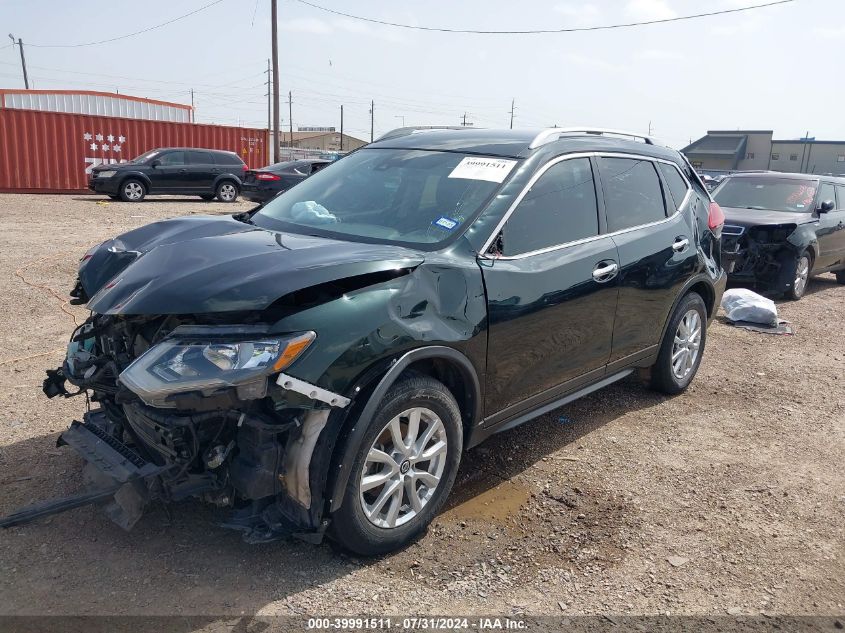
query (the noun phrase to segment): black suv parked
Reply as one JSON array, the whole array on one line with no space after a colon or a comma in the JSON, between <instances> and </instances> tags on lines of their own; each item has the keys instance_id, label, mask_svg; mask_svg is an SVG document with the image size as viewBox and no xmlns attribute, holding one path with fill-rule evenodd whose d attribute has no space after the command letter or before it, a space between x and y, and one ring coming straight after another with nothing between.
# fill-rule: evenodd
<instances>
[{"instance_id":1,"label":"black suv parked","mask_svg":"<svg viewBox=\"0 0 845 633\"><path fill-rule=\"evenodd\" d=\"M85 394L98 405L60 437L88 460L87 479L100 485L92 492L0 521L5 526L92 500L106 503L110 517L128 529L151 501L198 497L234 510L227 523L255 542L294 532L315 540L325 531L350 550L369 555L398 548L423 531L449 495L464 449L642 369L656 390L681 393L695 376L726 279L720 265L721 212L682 155L642 137L596 131L553 129L536 132L461 129L393 133L345 157L254 211L232 217L188 217L153 223L92 248L83 258L73 296L91 309L91 317L73 333L64 366L49 372L43 388L48 396Z\"/></svg>"},{"instance_id":2,"label":"black suv parked","mask_svg":"<svg viewBox=\"0 0 845 633\"><path fill-rule=\"evenodd\" d=\"M198 195L205 200L217 199L223 202L232 202L237 199L247 167L241 159L233 152L217 150L190 148L160 148L146 152L129 162L97 166L92 170L88 189L108 195L113 199L135 202L143 200L146 195L155 194Z\"/></svg>"},{"instance_id":3,"label":"black suv parked","mask_svg":"<svg viewBox=\"0 0 845 633\"><path fill-rule=\"evenodd\" d=\"M771 172L733 173L712 193L727 217L722 239L723 264L732 282L751 285L797 300L804 296L810 276L826 272L835 272L838 283L845 284L845 178Z\"/></svg>"}]
</instances>

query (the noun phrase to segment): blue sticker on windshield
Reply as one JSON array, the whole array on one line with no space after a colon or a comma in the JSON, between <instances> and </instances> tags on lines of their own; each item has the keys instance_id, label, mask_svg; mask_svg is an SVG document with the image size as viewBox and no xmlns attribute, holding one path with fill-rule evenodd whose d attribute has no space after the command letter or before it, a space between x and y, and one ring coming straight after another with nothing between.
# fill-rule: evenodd
<instances>
[{"instance_id":1,"label":"blue sticker on windshield","mask_svg":"<svg viewBox=\"0 0 845 633\"><path fill-rule=\"evenodd\" d=\"M440 227L450 231L454 229L459 224L458 221L451 219L447 217L443 216L433 222L433 224Z\"/></svg>"}]
</instances>

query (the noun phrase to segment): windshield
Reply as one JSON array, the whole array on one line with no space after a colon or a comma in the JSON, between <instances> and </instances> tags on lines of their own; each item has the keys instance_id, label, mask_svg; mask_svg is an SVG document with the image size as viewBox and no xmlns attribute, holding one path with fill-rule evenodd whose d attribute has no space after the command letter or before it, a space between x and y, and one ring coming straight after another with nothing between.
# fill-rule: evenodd
<instances>
[{"instance_id":1,"label":"windshield","mask_svg":"<svg viewBox=\"0 0 845 633\"><path fill-rule=\"evenodd\" d=\"M151 150L144 153L131 160L130 163L137 164L143 163L151 159L161 152L160 150Z\"/></svg>"},{"instance_id":2,"label":"windshield","mask_svg":"<svg viewBox=\"0 0 845 633\"><path fill-rule=\"evenodd\" d=\"M818 181L767 177L736 177L726 179L713 195L716 202L723 207L743 208L790 212L812 212Z\"/></svg>"},{"instance_id":3,"label":"windshield","mask_svg":"<svg viewBox=\"0 0 845 633\"><path fill-rule=\"evenodd\" d=\"M347 239L415 245L437 245L461 233L498 188L517 161L506 159L469 156L461 153L417 150L361 149L334 163L272 200L252 218L252 223L264 228Z\"/></svg>"}]
</instances>

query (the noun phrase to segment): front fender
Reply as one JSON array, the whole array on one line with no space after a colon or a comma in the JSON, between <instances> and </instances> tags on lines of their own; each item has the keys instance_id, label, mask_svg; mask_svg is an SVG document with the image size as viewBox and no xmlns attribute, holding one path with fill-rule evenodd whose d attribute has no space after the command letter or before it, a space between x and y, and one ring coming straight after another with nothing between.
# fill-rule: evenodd
<instances>
[{"instance_id":1,"label":"front fender","mask_svg":"<svg viewBox=\"0 0 845 633\"><path fill-rule=\"evenodd\" d=\"M142 172L138 171L130 171L128 172L122 172L119 174L120 184L118 188L122 187L124 182L129 179L133 179L141 181L149 192L152 188L152 184L149 176Z\"/></svg>"}]
</instances>

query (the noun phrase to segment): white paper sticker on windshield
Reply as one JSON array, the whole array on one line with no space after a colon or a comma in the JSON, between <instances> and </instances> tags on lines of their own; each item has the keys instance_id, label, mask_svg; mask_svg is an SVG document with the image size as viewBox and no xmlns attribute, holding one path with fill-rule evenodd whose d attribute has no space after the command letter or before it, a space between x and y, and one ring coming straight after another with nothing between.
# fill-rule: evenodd
<instances>
[{"instance_id":1,"label":"white paper sticker on windshield","mask_svg":"<svg viewBox=\"0 0 845 633\"><path fill-rule=\"evenodd\" d=\"M479 157L466 157L459 163L449 175L449 178L456 178L478 180L483 180L492 182L501 183L509 173L516 163L515 160L502 159Z\"/></svg>"}]
</instances>

